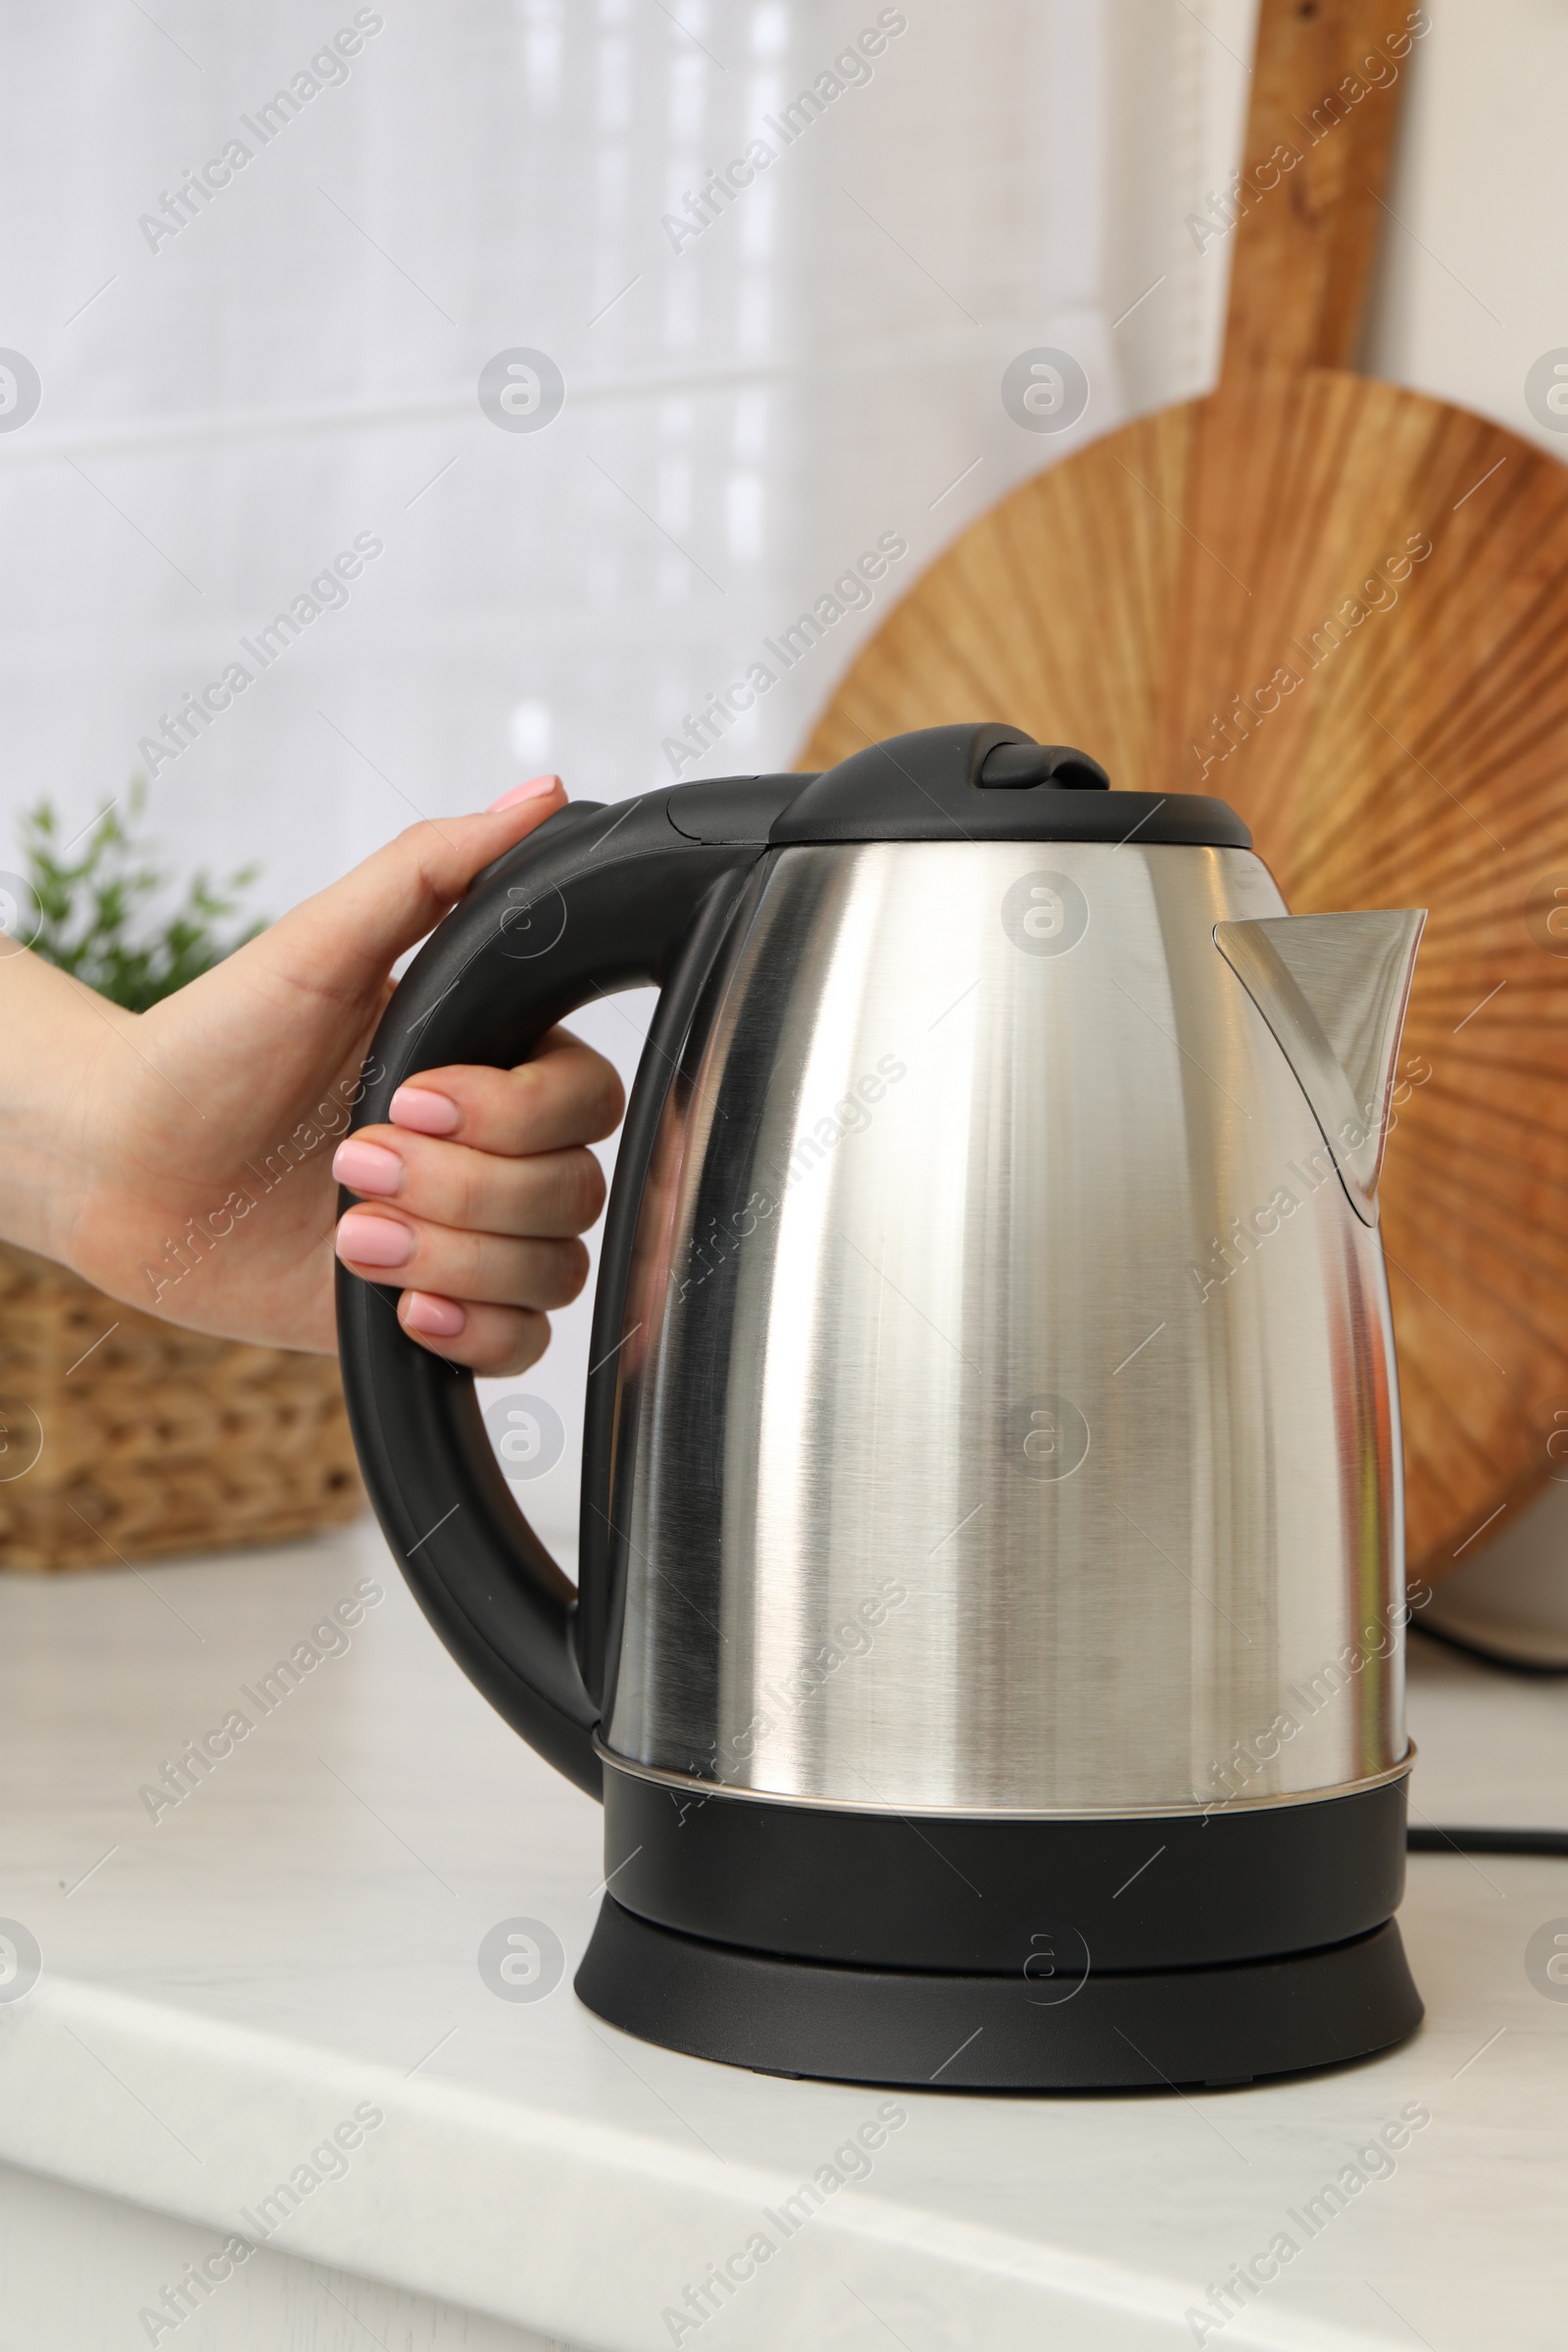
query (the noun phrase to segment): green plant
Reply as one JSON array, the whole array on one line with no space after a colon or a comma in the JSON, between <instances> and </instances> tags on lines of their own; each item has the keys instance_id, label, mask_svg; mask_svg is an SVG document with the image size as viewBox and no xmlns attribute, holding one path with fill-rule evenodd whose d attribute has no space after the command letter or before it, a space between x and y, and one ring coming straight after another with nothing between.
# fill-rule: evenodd
<instances>
[{"instance_id":1,"label":"green plant","mask_svg":"<svg viewBox=\"0 0 1568 2352\"><path fill-rule=\"evenodd\" d=\"M240 911L240 894L256 879L260 866L246 865L217 883L198 871L173 913L148 918L148 903L168 889L173 877L154 863L138 830L147 791L139 777L130 786L123 805L108 803L87 832L74 860L74 842L60 846L61 821L51 802L42 800L20 819L20 836L27 877L40 910L39 929L30 943L36 953L124 1008L141 1012L211 968L266 926L262 921L223 941L217 928Z\"/></svg>"}]
</instances>

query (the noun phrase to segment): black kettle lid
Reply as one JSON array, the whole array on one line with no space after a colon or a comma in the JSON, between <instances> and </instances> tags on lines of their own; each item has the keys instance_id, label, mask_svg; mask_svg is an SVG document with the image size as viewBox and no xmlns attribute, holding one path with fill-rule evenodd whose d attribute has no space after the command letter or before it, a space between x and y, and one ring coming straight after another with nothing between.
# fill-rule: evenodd
<instances>
[{"instance_id":1,"label":"black kettle lid","mask_svg":"<svg viewBox=\"0 0 1568 2352\"><path fill-rule=\"evenodd\" d=\"M1106 771L1087 754L1066 746L1038 746L1022 731L1000 724L964 724L923 728L868 747L805 783L779 814L768 837L771 846L879 840L1020 840L1155 843L1250 849L1252 835L1228 804L1207 796L1112 791Z\"/></svg>"}]
</instances>

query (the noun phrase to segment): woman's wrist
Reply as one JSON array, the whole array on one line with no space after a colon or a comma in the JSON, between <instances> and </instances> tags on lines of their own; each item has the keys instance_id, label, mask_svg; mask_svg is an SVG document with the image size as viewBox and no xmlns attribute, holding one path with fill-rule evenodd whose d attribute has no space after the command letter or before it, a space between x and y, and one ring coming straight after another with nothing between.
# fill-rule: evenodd
<instances>
[{"instance_id":1,"label":"woman's wrist","mask_svg":"<svg viewBox=\"0 0 1568 2352\"><path fill-rule=\"evenodd\" d=\"M74 1263L74 1239L89 1188L108 1174L114 1101L123 1101L123 1089L114 1084L109 1056L129 1054L137 1019L23 948L4 955L0 942L0 1238L67 1264Z\"/></svg>"}]
</instances>

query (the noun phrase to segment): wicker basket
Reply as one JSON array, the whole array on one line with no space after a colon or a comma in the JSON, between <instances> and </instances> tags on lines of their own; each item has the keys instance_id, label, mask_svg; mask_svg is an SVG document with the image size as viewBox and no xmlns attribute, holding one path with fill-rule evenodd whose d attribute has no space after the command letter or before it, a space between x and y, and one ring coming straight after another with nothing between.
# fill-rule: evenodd
<instances>
[{"instance_id":1,"label":"wicker basket","mask_svg":"<svg viewBox=\"0 0 1568 2352\"><path fill-rule=\"evenodd\" d=\"M188 1334L118 1302L49 1261L0 1244L0 1568L32 1571L110 1566L132 1559L269 1543L303 1536L352 1519L365 1508L335 1360Z\"/></svg>"}]
</instances>

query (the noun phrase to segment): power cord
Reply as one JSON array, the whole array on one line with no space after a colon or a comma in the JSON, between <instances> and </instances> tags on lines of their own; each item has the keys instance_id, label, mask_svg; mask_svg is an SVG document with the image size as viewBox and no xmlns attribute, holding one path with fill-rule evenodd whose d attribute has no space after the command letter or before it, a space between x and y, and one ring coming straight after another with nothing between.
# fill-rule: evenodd
<instances>
[{"instance_id":1,"label":"power cord","mask_svg":"<svg viewBox=\"0 0 1568 2352\"><path fill-rule=\"evenodd\" d=\"M1568 1676L1568 1664L1528 1660L1494 1650L1448 1631L1411 1617L1410 1627L1426 1639L1494 1669L1533 1679L1548 1679Z\"/></svg>"},{"instance_id":2,"label":"power cord","mask_svg":"<svg viewBox=\"0 0 1568 2352\"><path fill-rule=\"evenodd\" d=\"M1439 1853L1529 1855L1568 1858L1568 1831L1557 1829L1506 1829L1429 1826L1407 1828L1406 1844L1409 1851Z\"/></svg>"},{"instance_id":3,"label":"power cord","mask_svg":"<svg viewBox=\"0 0 1568 2352\"><path fill-rule=\"evenodd\" d=\"M1406 1849L1414 1852L1541 1856L1568 1859L1568 1831L1557 1829L1525 1829L1429 1825L1407 1828ZM1426 1638L1494 1669L1535 1679L1568 1676L1568 1666L1521 1660L1498 1653L1435 1626L1411 1618L1411 1627Z\"/></svg>"}]
</instances>

